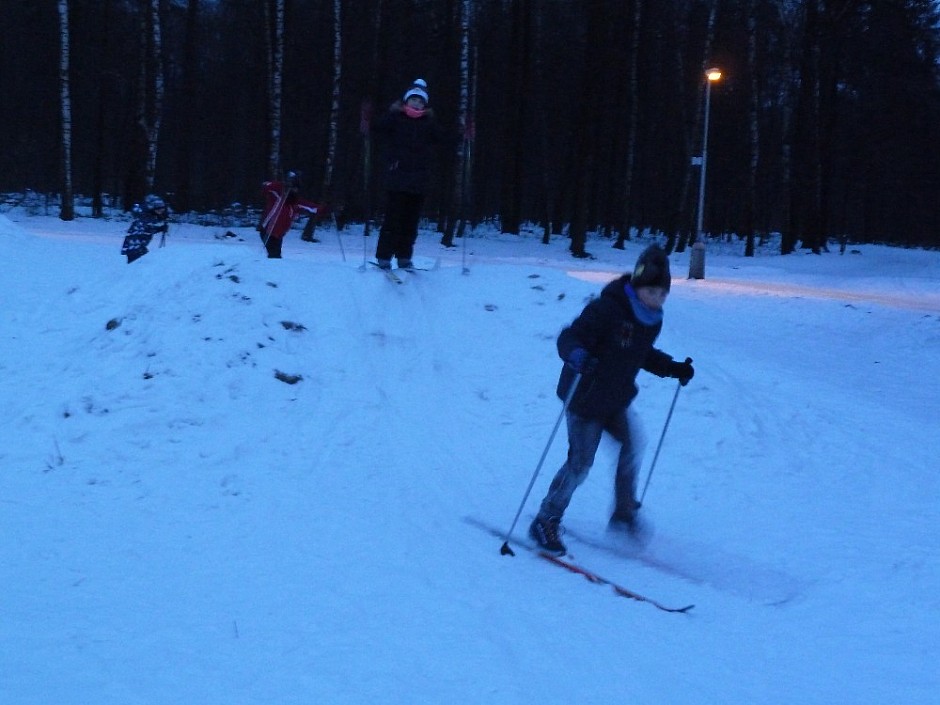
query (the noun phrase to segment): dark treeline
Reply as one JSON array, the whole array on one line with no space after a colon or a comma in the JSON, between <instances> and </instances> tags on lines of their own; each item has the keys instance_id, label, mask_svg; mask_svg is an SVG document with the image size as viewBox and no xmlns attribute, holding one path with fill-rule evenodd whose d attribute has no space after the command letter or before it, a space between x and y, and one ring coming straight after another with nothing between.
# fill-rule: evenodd
<instances>
[{"instance_id":1,"label":"dark treeline","mask_svg":"<svg viewBox=\"0 0 940 705\"><path fill-rule=\"evenodd\" d=\"M260 182L289 167L304 172L304 194L334 203L343 219L363 221L370 201L381 210L381 175L371 174L372 199L365 197L360 112L364 99L383 111L417 77L426 78L437 117L459 129L462 78L469 79L469 103L476 129L467 191L462 198L460 154L442 154L426 211L446 231L466 203L470 222L496 218L509 234L528 221L572 237L572 251L583 249L584 233L598 231L620 243L635 228L662 232L681 250L696 230L697 197L706 87L705 68L720 67L724 76L711 86L705 231L714 237L733 233L752 242L766 233L781 232L784 251L823 248L828 238L940 247L940 21L934 0L63 0L56 2L6 0L0 38L0 190L66 193L63 164L71 163L70 189L99 201L106 194L127 208L151 188L167 196L175 211L220 209L234 202L257 204ZM70 161L63 158L60 13L67 3L71 116ZM282 95L277 114L272 107L272 48L283 41ZM469 61L461 62L461 18L469 16ZM338 111L333 108L334 79L339 76ZM155 135L154 159L148 159L148 134ZM284 8L283 30L276 20L278 6Z\"/></svg>"}]
</instances>

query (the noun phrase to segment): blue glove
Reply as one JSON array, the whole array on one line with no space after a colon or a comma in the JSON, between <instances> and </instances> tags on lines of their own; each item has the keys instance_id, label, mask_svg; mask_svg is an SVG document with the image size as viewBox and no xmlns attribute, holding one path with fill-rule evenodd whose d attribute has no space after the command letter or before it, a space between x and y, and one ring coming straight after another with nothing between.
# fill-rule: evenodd
<instances>
[{"instance_id":1,"label":"blue glove","mask_svg":"<svg viewBox=\"0 0 940 705\"><path fill-rule=\"evenodd\" d=\"M597 360L591 356L589 352L583 348L576 348L570 353L566 362L575 372L584 374L592 372L597 367Z\"/></svg>"}]
</instances>

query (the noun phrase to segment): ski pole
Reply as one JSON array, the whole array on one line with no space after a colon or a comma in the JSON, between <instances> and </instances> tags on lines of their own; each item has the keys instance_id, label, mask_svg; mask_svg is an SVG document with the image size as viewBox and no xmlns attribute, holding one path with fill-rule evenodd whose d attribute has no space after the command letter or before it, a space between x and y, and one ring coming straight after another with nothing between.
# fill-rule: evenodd
<instances>
[{"instance_id":1,"label":"ski pole","mask_svg":"<svg viewBox=\"0 0 940 705\"><path fill-rule=\"evenodd\" d=\"M366 266L368 257L367 252L367 243L368 231L369 227L368 222L364 225L363 232L363 253L362 264L360 265L359 270L364 272L367 268Z\"/></svg>"},{"instance_id":2,"label":"ski pole","mask_svg":"<svg viewBox=\"0 0 940 705\"><path fill-rule=\"evenodd\" d=\"M367 239L370 235L372 212L372 204L370 183L371 179L371 139L370 135L372 112L372 102L366 98L361 104L360 119L360 132L363 138L363 187L365 214L365 221L363 225L363 258L359 271L367 271Z\"/></svg>"},{"instance_id":3,"label":"ski pole","mask_svg":"<svg viewBox=\"0 0 940 705\"><path fill-rule=\"evenodd\" d=\"M514 530L524 508L525 504L539 474L546 457L550 449L561 422L564 418L582 377L582 373L578 372L575 377L564 401L561 412L554 426L524 495L511 526L504 536L504 542L500 550L501 555L515 555L509 545L509 538Z\"/></svg>"},{"instance_id":4,"label":"ski pole","mask_svg":"<svg viewBox=\"0 0 940 705\"><path fill-rule=\"evenodd\" d=\"M642 505L648 487L661 449L663 444L663 441L676 405L677 399L682 386L681 381L677 386L658 444L639 500L639 504Z\"/></svg>"},{"instance_id":5,"label":"ski pole","mask_svg":"<svg viewBox=\"0 0 940 705\"><path fill-rule=\"evenodd\" d=\"M336 217L335 212L332 213L332 218L340 249L343 263L347 261L344 247L337 218Z\"/></svg>"},{"instance_id":6,"label":"ski pole","mask_svg":"<svg viewBox=\"0 0 940 705\"><path fill-rule=\"evenodd\" d=\"M460 227L462 232L459 236L463 238L462 247L462 274L466 275L471 272L467 264L467 241L470 237L466 231L466 220L468 208L468 200L467 189L469 188L472 151L472 146L470 138L465 138L464 143L464 167L462 179L463 181L461 197L462 198L461 213L462 218Z\"/></svg>"},{"instance_id":7,"label":"ski pole","mask_svg":"<svg viewBox=\"0 0 940 705\"><path fill-rule=\"evenodd\" d=\"M465 118L470 121L469 135L465 132L465 155L462 194L462 214L463 218L461 225L463 242L462 247L462 273L467 276L470 272L467 262L467 246L466 219L470 204L470 200L468 192L471 186L473 147L473 141L475 134L475 126L473 122L477 107L478 54L474 48L473 55L473 81L470 96L469 114Z\"/></svg>"}]
</instances>

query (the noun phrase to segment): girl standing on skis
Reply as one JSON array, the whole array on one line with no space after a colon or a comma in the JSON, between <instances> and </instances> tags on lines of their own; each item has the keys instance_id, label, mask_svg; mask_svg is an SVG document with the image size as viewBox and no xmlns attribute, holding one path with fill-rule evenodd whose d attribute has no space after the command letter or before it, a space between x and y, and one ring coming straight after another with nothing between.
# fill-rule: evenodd
<instances>
[{"instance_id":1,"label":"girl standing on skis","mask_svg":"<svg viewBox=\"0 0 940 705\"><path fill-rule=\"evenodd\" d=\"M436 121L433 111L428 105L427 83L422 79L416 79L400 101L393 102L388 112L376 122L372 130L379 138L384 147L386 164L386 211L375 254L378 266L384 269L391 269L391 260L395 257L399 268L410 269L421 211L431 175L431 167L434 145L457 143L457 135L451 136Z\"/></svg>"}]
</instances>

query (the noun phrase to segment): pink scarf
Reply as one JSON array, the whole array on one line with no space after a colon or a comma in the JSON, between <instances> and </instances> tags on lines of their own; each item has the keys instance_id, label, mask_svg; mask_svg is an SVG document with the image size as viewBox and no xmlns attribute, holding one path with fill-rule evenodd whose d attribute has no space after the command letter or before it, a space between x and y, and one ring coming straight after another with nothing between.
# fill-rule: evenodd
<instances>
[{"instance_id":1,"label":"pink scarf","mask_svg":"<svg viewBox=\"0 0 940 705\"><path fill-rule=\"evenodd\" d=\"M425 108L420 109L416 109L406 105L403 107L403 111L409 118L419 118L424 116L426 112Z\"/></svg>"}]
</instances>

